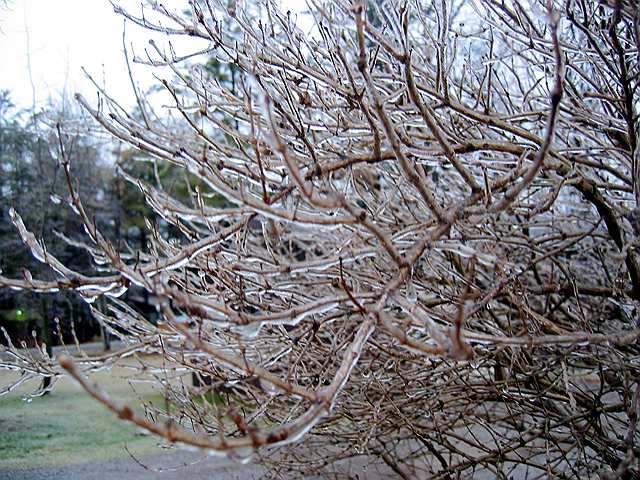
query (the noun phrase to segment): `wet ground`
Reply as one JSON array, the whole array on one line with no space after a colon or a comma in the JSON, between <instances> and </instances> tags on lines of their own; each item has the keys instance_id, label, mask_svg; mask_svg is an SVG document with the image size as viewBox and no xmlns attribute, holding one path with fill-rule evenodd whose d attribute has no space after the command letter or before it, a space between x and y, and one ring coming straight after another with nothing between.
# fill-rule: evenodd
<instances>
[{"instance_id":1,"label":"wet ground","mask_svg":"<svg viewBox=\"0 0 640 480\"><path fill-rule=\"evenodd\" d=\"M159 450L152 438L142 438L134 433L124 441L107 430L111 423L119 421L109 412L69 381L62 381L49 396L26 403L21 398L36 387L31 385L19 388L0 398L0 449L5 449L4 456L0 450L0 480L145 480L150 479L173 480L214 480L218 479L245 480L261 478L260 469L252 465L244 465L198 452L179 450ZM114 367L111 371L95 375L98 382L117 398L133 401L128 395L129 387L126 383L127 369ZM103 345L99 343L81 345L83 350L89 356L103 354ZM0 370L0 386L10 382L18 373ZM112 349L123 348L120 342L112 342ZM54 356L64 352L61 347L54 347ZM123 448L127 443L135 458ZM8 459L8 450L17 454ZM139 386L139 392L151 394ZM6 353L0 353L0 358L10 356ZM87 425L75 424L89 421Z\"/></svg>"},{"instance_id":2,"label":"wet ground","mask_svg":"<svg viewBox=\"0 0 640 480\"><path fill-rule=\"evenodd\" d=\"M249 480L262 478L258 467L233 463L225 460L204 456L200 453L190 452L171 452L145 456L135 460L131 457L119 458L101 462L95 462L54 467L30 469L0 470L0 480L149 480L153 479L166 480Z\"/></svg>"}]
</instances>

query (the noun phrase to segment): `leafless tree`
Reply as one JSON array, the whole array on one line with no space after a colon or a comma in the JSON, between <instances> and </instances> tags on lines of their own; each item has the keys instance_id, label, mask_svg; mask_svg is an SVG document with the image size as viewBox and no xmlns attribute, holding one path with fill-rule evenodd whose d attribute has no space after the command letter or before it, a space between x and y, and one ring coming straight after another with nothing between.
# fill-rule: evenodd
<instances>
[{"instance_id":1,"label":"leafless tree","mask_svg":"<svg viewBox=\"0 0 640 480\"><path fill-rule=\"evenodd\" d=\"M136 148L152 163L171 162L199 181L186 198L175 198L163 184L127 177L163 221L149 224L150 242L146 251L127 251L99 232L76 191L61 132L60 159L67 174L70 204L85 222L88 249L108 273L91 277L71 271L51 256L13 211L14 222L33 254L59 273L58 281L0 278L1 286L40 291L75 289L89 301L106 295L109 304L93 313L125 342L125 348L100 361L62 357L58 363L117 416L173 442L236 458L260 460L273 476L318 475L355 478L357 465L404 478L588 478L637 477L639 392L638 305L640 298L638 104L638 7L634 2L581 0L385 1L309 0L305 13L283 12L273 1L189 1L189 12L174 12L152 1L140 13L115 9L130 21L163 35L192 38L194 50L152 42L141 62L157 69L171 101L172 116L158 115L139 93L139 115L131 116L103 91L98 107L81 97L77 100L112 135ZM86 375L118 355L159 353L164 361L148 363L139 373L154 377L165 387L166 406L149 405L143 418L87 382ZM158 298L163 321L153 325L117 298L133 284ZM12 348L14 359L2 365L56 378L62 374L55 360L29 358ZM202 67L201 54L240 72L232 88ZM225 208L211 206L215 195L227 200ZM185 373L201 379L194 388Z\"/></svg>"}]
</instances>

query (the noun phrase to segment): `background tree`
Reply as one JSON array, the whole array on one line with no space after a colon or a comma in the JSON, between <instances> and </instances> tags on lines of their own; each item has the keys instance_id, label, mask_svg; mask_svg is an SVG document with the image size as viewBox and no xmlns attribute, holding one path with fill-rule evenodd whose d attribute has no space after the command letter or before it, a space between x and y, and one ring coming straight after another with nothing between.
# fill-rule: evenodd
<instances>
[{"instance_id":1,"label":"background tree","mask_svg":"<svg viewBox=\"0 0 640 480\"><path fill-rule=\"evenodd\" d=\"M178 199L162 183L134 180L150 207L173 228L169 232L148 221L148 246L135 254L126 253L97 226L74 185L68 146L62 135L59 154L70 188L70 201L109 274L85 275L67 270L54 257L43 258L59 275L55 282L1 277L1 285L31 290L74 289L89 297L117 297L134 284L161 299L162 322L155 326L116 298L95 315L122 333L128 352L162 354L166 408L148 404L148 419L108 398L83 378L96 364L64 357L59 364L117 415L169 440L241 459L253 456L268 466L271 474L353 475L354 461L404 477L577 477L637 475L638 353L640 282L637 239L638 183L637 135L638 11L633 4L587 2L336 2L311 2L308 33L300 30L296 16L269 2L191 2L189 16L151 2L143 15L116 9L136 24L171 35L186 35L199 43L191 53L155 43L147 61L153 67L170 66L173 77L162 82L173 103L171 117L156 116L141 98L142 119L130 116L107 97L97 109L80 96L77 101L109 132L155 161L181 168L200 183ZM195 52L211 54L238 73L235 92L190 60ZM211 377L219 395L196 400L178 370ZM43 359L29 371L60 376L54 363ZM23 235L36 256L43 257L36 239ZM217 194L229 202L219 207L206 202ZM154 364L141 371L156 375Z\"/></svg>"},{"instance_id":2,"label":"background tree","mask_svg":"<svg viewBox=\"0 0 640 480\"><path fill-rule=\"evenodd\" d=\"M0 98L0 166L2 173L0 180L0 204L3 212L0 224L0 268L7 275L28 278L32 276L51 279L55 278L50 269L37 260L23 247L8 214L11 208L20 213L25 223L39 237L55 238L55 233L76 241L81 239L82 224L73 212L60 206L68 192L65 181L55 156L57 140L45 123L62 114L63 105L51 106L48 114L25 111L16 111L11 102L9 92L3 91ZM36 328L49 344L60 341L56 336L58 329L54 320L57 316L61 321L60 331L68 341L72 340L74 328L82 341L96 334L96 325L85 302L78 295L62 292L58 295L35 295L30 292L13 292L4 289L0 294L1 325L18 336L15 340L32 342L31 331ZM111 219L107 217L112 209L104 184L108 176L108 167L100 165L98 148L87 140L76 136L71 155L78 173L76 180L81 185L80 190L103 228L111 230ZM72 268L88 271L92 264L90 256L65 242L52 242L49 251ZM54 338L48 338L53 330Z\"/></svg>"}]
</instances>

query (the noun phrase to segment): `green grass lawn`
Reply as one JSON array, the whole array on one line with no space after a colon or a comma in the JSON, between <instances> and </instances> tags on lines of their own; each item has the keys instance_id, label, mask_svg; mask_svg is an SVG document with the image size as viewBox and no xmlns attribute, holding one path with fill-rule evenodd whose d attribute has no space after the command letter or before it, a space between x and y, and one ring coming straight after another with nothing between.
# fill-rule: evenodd
<instances>
[{"instance_id":1,"label":"green grass lawn","mask_svg":"<svg viewBox=\"0 0 640 480\"><path fill-rule=\"evenodd\" d=\"M104 460L128 455L124 445L135 455L161 452L156 438L141 434L135 426L123 422L88 395L76 384L68 379L62 379L56 386L53 392L43 397L38 397L28 403L22 398L34 390L38 385L27 385L0 397L0 470L34 468ZM135 407L139 406L138 393L146 400L160 401L162 397L147 384L136 384L136 395L126 381L130 370L120 367L115 367L110 371L101 372L91 377L113 398ZM0 385L5 385L16 374L0 370Z\"/></svg>"}]
</instances>

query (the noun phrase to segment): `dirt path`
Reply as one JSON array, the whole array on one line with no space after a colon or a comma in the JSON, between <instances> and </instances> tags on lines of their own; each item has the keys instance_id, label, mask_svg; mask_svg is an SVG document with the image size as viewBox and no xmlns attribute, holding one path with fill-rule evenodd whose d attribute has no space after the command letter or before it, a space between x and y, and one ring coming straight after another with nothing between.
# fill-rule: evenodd
<instances>
[{"instance_id":1,"label":"dirt path","mask_svg":"<svg viewBox=\"0 0 640 480\"><path fill-rule=\"evenodd\" d=\"M259 467L254 466L237 464L223 459L208 457L196 452L174 452L145 456L138 460L148 467L146 469L130 457L114 459L109 461L22 470L0 470L0 480L149 480L153 479L168 480L251 480L261 478Z\"/></svg>"}]
</instances>

